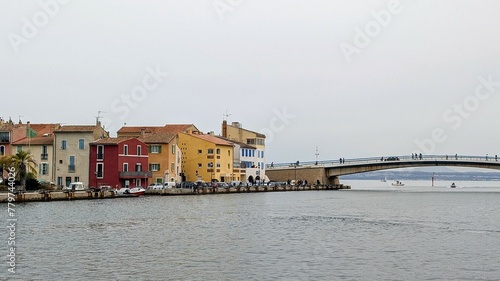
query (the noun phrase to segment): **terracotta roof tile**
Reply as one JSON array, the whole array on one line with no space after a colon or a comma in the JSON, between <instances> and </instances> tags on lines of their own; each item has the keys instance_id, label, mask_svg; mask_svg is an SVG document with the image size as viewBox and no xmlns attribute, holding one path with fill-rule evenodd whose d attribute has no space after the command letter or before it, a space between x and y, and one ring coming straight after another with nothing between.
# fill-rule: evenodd
<instances>
[{"instance_id":1,"label":"terracotta roof tile","mask_svg":"<svg viewBox=\"0 0 500 281\"><path fill-rule=\"evenodd\" d=\"M149 144L160 143L169 143L175 138L176 134L172 133L148 133L143 136L139 137L139 139L145 143Z\"/></svg>"},{"instance_id":2,"label":"terracotta roof tile","mask_svg":"<svg viewBox=\"0 0 500 281\"><path fill-rule=\"evenodd\" d=\"M217 137L219 136L215 136L204 134L190 134L190 136L191 136L205 140L213 143L219 145L233 146L233 143L224 139Z\"/></svg>"},{"instance_id":3,"label":"terracotta roof tile","mask_svg":"<svg viewBox=\"0 0 500 281\"><path fill-rule=\"evenodd\" d=\"M68 126L63 126L60 128L55 130L54 132L94 132L100 126L92 125L66 125Z\"/></svg>"},{"instance_id":4,"label":"terracotta roof tile","mask_svg":"<svg viewBox=\"0 0 500 281\"><path fill-rule=\"evenodd\" d=\"M121 127L118 131L118 133L141 133L143 129L145 133L172 133L176 134L182 132L184 132L192 126L197 130L199 130L192 124L168 124L164 126L133 126L125 127L127 126Z\"/></svg>"},{"instance_id":5,"label":"terracotta roof tile","mask_svg":"<svg viewBox=\"0 0 500 281\"><path fill-rule=\"evenodd\" d=\"M39 137L28 138L26 137L24 138L12 143L12 145L52 145L54 140L54 136L50 136L44 137L45 136L41 136Z\"/></svg>"},{"instance_id":6,"label":"terracotta roof tile","mask_svg":"<svg viewBox=\"0 0 500 281\"><path fill-rule=\"evenodd\" d=\"M90 145L117 145L122 142L130 139L134 139L134 137L111 137L109 138L103 138L90 143Z\"/></svg>"}]
</instances>

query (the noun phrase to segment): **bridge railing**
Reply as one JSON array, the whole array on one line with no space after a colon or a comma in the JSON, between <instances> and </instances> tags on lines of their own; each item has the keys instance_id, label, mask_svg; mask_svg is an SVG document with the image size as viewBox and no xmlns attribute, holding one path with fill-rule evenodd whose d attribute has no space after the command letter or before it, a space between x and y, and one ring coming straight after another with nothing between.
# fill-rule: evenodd
<instances>
[{"instance_id":1,"label":"bridge railing","mask_svg":"<svg viewBox=\"0 0 500 281\"><path fill-rule=\"evenodd\" d=\"M488 162L493 161L498 162L498 156L496 155L491 156L489 155L482 156L472 155L426 155L414 154L412 155L387 156L358 158L340 158L336 160L308 161L304 162L280 163L274 163L266 164L266 169L281 168L291 168L313 166L327 166L344 165L355 164L372 163L394 161L427 161L431 160L450 161L467 161Z\"/></svg>"}]
</instances>

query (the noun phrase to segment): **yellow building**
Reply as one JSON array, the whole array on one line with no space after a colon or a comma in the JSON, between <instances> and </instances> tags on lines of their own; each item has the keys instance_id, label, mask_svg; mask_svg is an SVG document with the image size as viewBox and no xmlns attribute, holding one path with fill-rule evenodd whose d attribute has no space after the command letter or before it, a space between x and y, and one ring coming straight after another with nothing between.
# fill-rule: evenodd
<instances>
[{"instance_id":1,"label":"yellow building","mask_svg":"<svg viewBox=\"0 0 500 281\"><path fill-rule=\"evenodd\" d=\"M179 133L179 144L182 154L182 170L186 181L194 182L200 180L207 182L214 180L221 182L229 182L235 179L233 172L233 144L212 134L190 133Z\"/></svg>"},{"instance_id":2,"label":"yellow building","mask_svg":"<svg viewBox=\"0 0 500 281\"><path fill-rule=\"evenodd\" d=\"M118 137L137 137L148 145L149 155L148 159L149 169L152 173L151 181L148 185L153 183L178 182L182 182L181 170L182 172L181 153L179 145L179 133L190 133L200 131L192 124L168 124L164 126L123 126L117 133Z\"/></svg>"}]
</instances>

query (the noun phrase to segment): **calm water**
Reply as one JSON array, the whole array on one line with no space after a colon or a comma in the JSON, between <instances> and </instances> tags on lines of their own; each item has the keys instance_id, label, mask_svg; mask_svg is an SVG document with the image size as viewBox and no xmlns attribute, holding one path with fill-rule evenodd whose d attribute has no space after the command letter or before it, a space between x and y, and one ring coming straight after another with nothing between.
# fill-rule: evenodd
<instances>
[{"instance_id":1,"label":"calm water","mask_svg":"<svg viewBox=\"0 0 500 281\"><path fill-rule=\"evenodd\" d=\"M405 182L407 186L395 188L386 183L371 181L343 181L354 186L350 191L321 191L170 197L123 198L108 200L21 204L16 207L19 219L16 237L18 263L16 275L8 273L5 265L0 275L1 280L500 280L500 182L456 183L461 187L456 189L446 188L451 183L441 183L440 187L429 187L430 182ZM3 239L2 252L7 255L7 239ZM2 217L6 222L6 205L1 205Z\"/></svg>"}]
</instances>

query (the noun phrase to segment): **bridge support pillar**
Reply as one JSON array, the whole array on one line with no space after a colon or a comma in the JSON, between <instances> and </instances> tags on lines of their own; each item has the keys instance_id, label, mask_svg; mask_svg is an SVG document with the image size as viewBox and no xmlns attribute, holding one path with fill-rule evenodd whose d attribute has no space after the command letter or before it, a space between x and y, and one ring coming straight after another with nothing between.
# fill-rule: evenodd
<instances>
[{"instance_id":1,"label":"bridge support pillar","mask_svg":"<svg viewBox=\"0 0 500 281\"><path fill-rule=\"evenodd\" d=\"M326 181L326 184L331 185L338 185L340 184L339 179L337 176L332 176L334 177L328 177Z\"/></svg>"}]
</instances>

